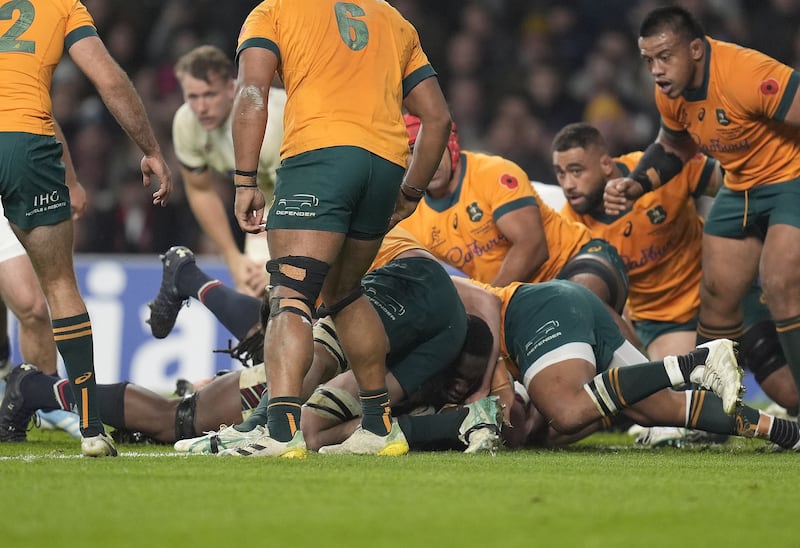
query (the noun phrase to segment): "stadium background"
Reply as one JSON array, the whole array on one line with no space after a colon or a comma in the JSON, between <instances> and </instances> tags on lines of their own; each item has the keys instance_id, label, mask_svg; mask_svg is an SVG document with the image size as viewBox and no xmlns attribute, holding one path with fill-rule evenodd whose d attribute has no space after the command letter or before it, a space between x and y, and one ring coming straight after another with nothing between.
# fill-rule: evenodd
<instances>
[{"instance_id":1,"label":"stadium background","mask_svg":"<svg viewBox=\"0 0 800 548\"><path fill-rule=\"evenodd\" d=\"M89 210L76 229L77 270L94 322L99 381L106 382L127 379L161 391L173 388L175 377L197 378L231 366L230 360L209 350L226 347L228 336L198 304L182 313L176 334L161 342L149 337L144 306L156 292L161 274L157 254L176 244L188 245L200 254L213 254L214 249L202 235L187 204L171 144L171 120L182 99L173 71L175 60L198 44L212 43L233 54L240 25L257 1L218 2L209 0L84 0L110 52L128 73L140 93L176 179L175 191L167 208L152 208L149 192L142 191L138 151L117 126L86 79L66 57L56 69L52 91L54 114L65 130L79 178L88 192ZM666 2L627 0L477 0L398 0L390 2L416 25L424 47L441 80L465 148L497 153L517 162L533 180L555 185L549 147L552 135L566 123L583 120L600 127L615 154L645 146L654 136L658 122L653 103L653 85L637 55L636 34L643 12ZM758 49L800 69L800 0L687 0L678 2L698 16L711 36ZM210 256L201 258L201 264L227 282L227 274L222 264ZM218 190L232 210L232 185L220 177ZM757 387L750 386L749 398L759 397ZM191 321L191 331L180 328Z\"/></svg>"}]
</instances>

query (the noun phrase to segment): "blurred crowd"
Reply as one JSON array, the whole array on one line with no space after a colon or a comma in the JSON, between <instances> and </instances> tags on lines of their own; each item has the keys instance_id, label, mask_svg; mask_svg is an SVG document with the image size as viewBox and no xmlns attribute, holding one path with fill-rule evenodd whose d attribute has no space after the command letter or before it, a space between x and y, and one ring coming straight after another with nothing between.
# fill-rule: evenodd
<instances>
[{"instance_id":1,"label":"blurred crowd","mask_svg":"<svg viewBox=\"0 0 800 548\"><path fill-rule=\"evenodd\" d=\"M438 73L460 133L463 148L491 152L514 160L535 180L555 184L550 151L551 136L566 123L584 120L600 128L616 155L643 147L653 139L658 125L651 80L638 57L636 38L643 13L668 2L649 0L389 0L417 27L424 48ZM183 100L172 70L178 57L199 44L212 43L234 54L239 27L258 1L219 2L210 0L83 0L110 52L131 77L144 102L176 179L176 190L167 208L152 207L150 193L142 190L138 151L117 127L85 78L66 58L57 69L52 90L54 113L65 130L80 180L88 192L91 207L75 232L77 253L156 253L181 243L201 252L214 252L202 236L187 205L171 143L171 118ZM800 0L681 0L681 4L700 18L710 36L752 47L800 70ZM232 184L220 177L219 192L232 207Z\"/></svg>"}]
</instances>

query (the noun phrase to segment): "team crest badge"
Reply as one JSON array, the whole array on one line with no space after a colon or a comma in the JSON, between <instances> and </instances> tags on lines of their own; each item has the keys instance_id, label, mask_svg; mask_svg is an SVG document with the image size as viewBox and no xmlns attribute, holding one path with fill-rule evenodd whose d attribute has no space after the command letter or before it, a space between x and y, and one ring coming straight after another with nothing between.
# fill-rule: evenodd
<instances>
[{"instance_id":1,"label":"team crest badge","mask_svg":"<svg viewBox=\"0 0 800 548\"><path fill-rule=\"evenodd\" d=\"M716 113L717 121L720 125L725 126L729 125L731 123L729 119L728 119L724 110L722 109L716 109Z\"/></svg>"},{"instance_id":2,"label":"team crest badge","mask_svg":"<svg viewBox=\"0 0 800 548\"><path fill-rule=\"evenodd\" d=\"M483 217L484 213L478 206L477 202L473 202L473 203L467 206L466 211L469 217L472 222L479 222Z\"/></svg>"},{"instance_id":3,"label":"team crest badge","mask_svg":"<svg viewBox=\"0 0 800 548\"><path fill-rule=\"evenodd\" d=\"M659 205L647 211L647 214L652 224L656 225L662 223L666 220L667 216L666 212L662 206Z\"/></svg>"}]
</instances>

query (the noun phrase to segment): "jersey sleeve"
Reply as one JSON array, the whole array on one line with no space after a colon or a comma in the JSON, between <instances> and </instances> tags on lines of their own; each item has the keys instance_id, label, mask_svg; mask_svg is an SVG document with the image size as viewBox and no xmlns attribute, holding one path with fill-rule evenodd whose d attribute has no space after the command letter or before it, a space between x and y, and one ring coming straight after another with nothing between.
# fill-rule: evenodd
<instances>
[{"instance_id":1,"label":"jersey sleeve","mask_svg":"<svg viewBox=\"0 0 800 548\"><path fill-rule=\"evenodd\" d=\"M701 196L705 193L717 164L716 160L699 152L685 164L679 176L685 180L684 184L688 189L688 193L697 198Z\"/></svg>"},{"instance_id":2,"label":"jersey sleeve","mask_svg":"<svg viewBox=\"0 0 800 548\"><path fill-rule=\"evenodd\" d=\"M277 0L266 0L251 11L241 28L238 40L236 55L237 60L240 53L245 49L252 47L260 47L272 51L278 58L280 64L281 55L280 55L277 19L279 5Z\"/></svg>"},{"instance_id":3,"label":"jersey sleeve","mask_svg":"<svg viewBox=\"0 0 800 548\"><path fill-rule=\"evenodd\" d=\"M176 157L183 166L191 170L201 170L208 166L202 149L197 142L196 136L201 133L196 126L194 116L187 104L183 104L178 110L173 118L172 131L173 146Z\"/></svg>"},{"instance_id":4,"label":"jersey sleeve","mask_svg":"<svg viewBox=\"0 0 800 548\"><path fill-rule=\"evenodd\" d=\"M81 39L90 36L98 36L93 19L84 5L80 1L75 0L69 12L66 20L64 49L67 50L76 42Z\"/></svg>"},{"instance_id":5,"label":"jersey sleeve","mask_svg":"<svg viewBox=\"0 0 800 548\"><path fill-rule=\"evenodd\" d=\"M737 53L735 60L728 68L731 72L727 79L732 83L726 98L743 111L754 117L761 116L783 121L795 95L800 79L798 73L791 68L756 50L742 48Z\"/></svg>"},{"instance_id":6,"label":"jersey sleeve","mask_svg":"<svg viewBox=\"0 0 800 548\"><path fill-rule=\"evenodd\" d=\"M525 172L518 166L512 162L505 160L496 164L480 176L486 179L481 183L481 187L486 189L486 196L492 205L492 215L495 222L505 214L527 206L538 206L535 192Z\"/></svg>"}]
</instances>

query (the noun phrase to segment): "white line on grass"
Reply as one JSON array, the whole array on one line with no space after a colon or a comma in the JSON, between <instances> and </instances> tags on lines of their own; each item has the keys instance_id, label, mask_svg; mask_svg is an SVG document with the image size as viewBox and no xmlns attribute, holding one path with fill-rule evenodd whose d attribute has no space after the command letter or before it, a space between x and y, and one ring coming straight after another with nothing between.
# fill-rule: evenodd
<instances>
[{"instance_id":1,"label":"white line on grass","mask_svg":"<svg viewBox=\"0 0 800 548\"><path fill-rule=\"evenodd\" d=\"M7 456L0 456L0 461L12 461L16 460L27 461L32 461L40 459L79 459L84 458L91 459L91 457L85 457L79 454L51 454L47 455L29 455ZM118 456L123 457L188 457L189 455L183 453L171 452L148 453L132 452L121 452Z\"/></svg>"}]
</instances>

